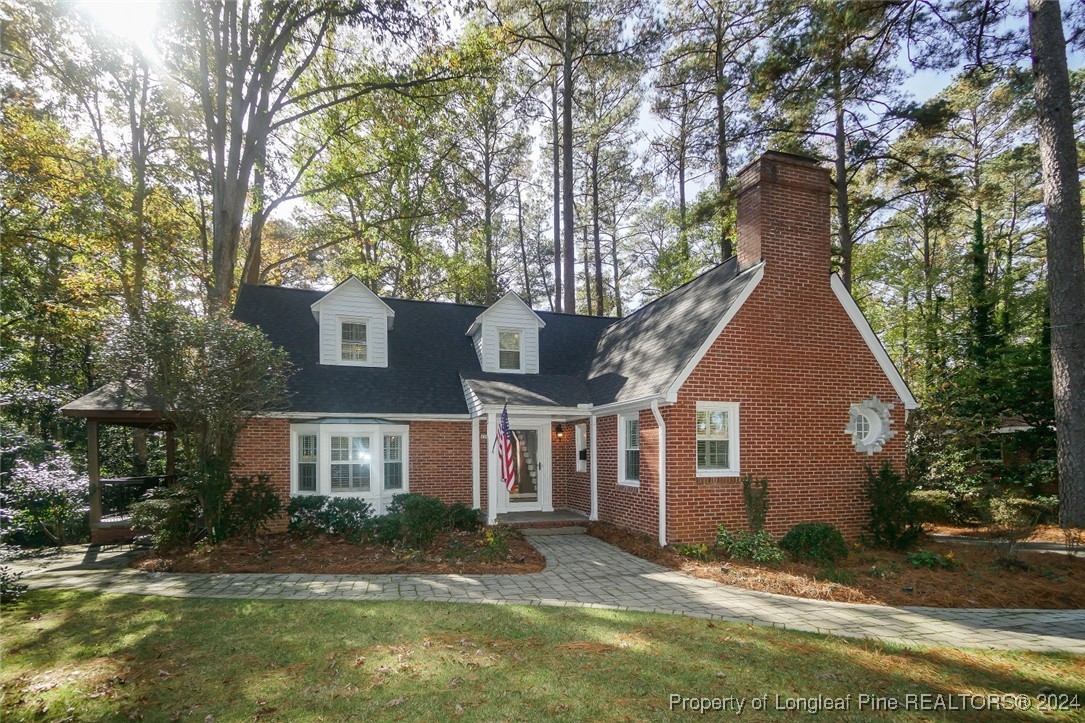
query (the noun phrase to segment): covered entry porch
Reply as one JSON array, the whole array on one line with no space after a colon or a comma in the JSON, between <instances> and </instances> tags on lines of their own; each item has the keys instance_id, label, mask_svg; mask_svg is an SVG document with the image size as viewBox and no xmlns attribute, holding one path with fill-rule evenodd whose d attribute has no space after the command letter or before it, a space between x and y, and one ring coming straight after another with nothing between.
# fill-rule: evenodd
<instances>
[{"instance_id":1,"label":"covered entry porch","mask_svg":"<svg viewBox=\"0 0 1085 723\"><path fill-rule=\"evenodd\" d=\"M176 440L172 426L164 420L161 411L138 386L122 382L108 384L64 406L61 411L65 416L86 419L88 454L87 463L89 486L89 517L91 540L92 544L105 544L128 541L134 538L130 520L130 506L143 498L148 491L172 483L175 479ZM138 474L130 476L102 477L100 430L105 424L143 430L147 433L162 433L164 437L164 474Z\"/></svg>"}]
</instances>

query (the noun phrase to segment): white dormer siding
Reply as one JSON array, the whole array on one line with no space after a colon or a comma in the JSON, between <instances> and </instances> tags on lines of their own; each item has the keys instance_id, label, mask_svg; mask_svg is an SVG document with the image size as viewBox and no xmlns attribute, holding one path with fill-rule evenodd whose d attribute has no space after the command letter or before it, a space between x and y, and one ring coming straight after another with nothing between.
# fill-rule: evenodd
<instances>
[{"instance_id":1,"label":"white dormer siding","mask_svg":"<svg viewBox=\"0 0 1085 723\"><path fill-rule=\"evenodd\" d=\"M476 318L467 332L472 339L482 370L488 372L538 374L540 363L539 330L546 325L538 315L513 292L509 292ZM501 368L500 341L502 332L507 332L506 341L514 334L519 334L519 368ZM506 360L513 358L515 354L506 354Z\"/></svg>"},{"instance_id":2,"label":"white dormer siding","mask_svg":"<svg viewBox=\"0 0 1085 723\"><path fill-rule=\"evenodd\" d=\"M319 325L320 363L326 365L385 367L389 366L388 334L393 325L394 313L379 297L355 277L350 277L312 305L312 311ZM348 324L348 339L344 339L344 324ZM364 325L364 336L360 335L358 325ZM364 346L357 343L359 338L364 338Z\"/></svg>"}]
</instances>

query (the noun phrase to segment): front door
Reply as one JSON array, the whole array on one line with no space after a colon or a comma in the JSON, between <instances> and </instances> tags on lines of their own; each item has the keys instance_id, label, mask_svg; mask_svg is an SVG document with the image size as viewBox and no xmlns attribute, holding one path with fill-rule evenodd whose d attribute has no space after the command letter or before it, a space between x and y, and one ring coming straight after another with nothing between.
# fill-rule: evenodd
<instances>
[{"instance_id":1,"label":"front door","mask_svg":"<svg viewBox=\"0 0 1085 723\"><path fill-rule=\"evenodd\" d=\"M511 424L514 475L512 489L503 487L504 506L506 511L548 511L552 509L551 491L550 460L550 423L518 423L512 419Z\"/></svg>"}]
</instances>

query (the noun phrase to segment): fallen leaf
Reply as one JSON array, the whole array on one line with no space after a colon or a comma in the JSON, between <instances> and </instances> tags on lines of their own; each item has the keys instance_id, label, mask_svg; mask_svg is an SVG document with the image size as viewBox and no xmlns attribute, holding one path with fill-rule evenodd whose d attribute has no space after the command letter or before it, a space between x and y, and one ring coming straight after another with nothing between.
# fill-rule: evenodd
<instances>
[{"instance_id":1,"label":"fallen leaf","mask_svg":"<svg viewBox=\"0 0 1085 723\"><path fill-rule=\"evenodd\" d=\"M401 704L406 700L402 697L398 697L389 701L386 705L386 707L392 707L397 706Z\"/></svg>"}]
</instances>

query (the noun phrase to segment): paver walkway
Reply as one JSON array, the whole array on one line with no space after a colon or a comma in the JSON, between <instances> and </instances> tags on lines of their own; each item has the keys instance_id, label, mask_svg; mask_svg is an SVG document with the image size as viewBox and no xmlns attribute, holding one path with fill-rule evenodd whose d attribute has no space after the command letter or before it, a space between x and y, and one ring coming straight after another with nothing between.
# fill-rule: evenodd
<instances>
[{"instance_id":1,"label":"paver walkway","mask_svg":"<svg viewBox=\"0 0 1085 723\"><path fill-rule=\"evenodd\" d=\"M411 600L591 607L669 613L843 636L874 638L909 644L1063 651L1085 654L1085 611L910 608L824 602L762 593L693 578L632 556L588 534L529 538L547 559L547 568L541 573L522 575L320 575L147 573L124 568L124 555L87 548L32 563L38 566L23 579L33 587L54 587L180 597L311 600Z\"/></svg>"}]
</instances>

